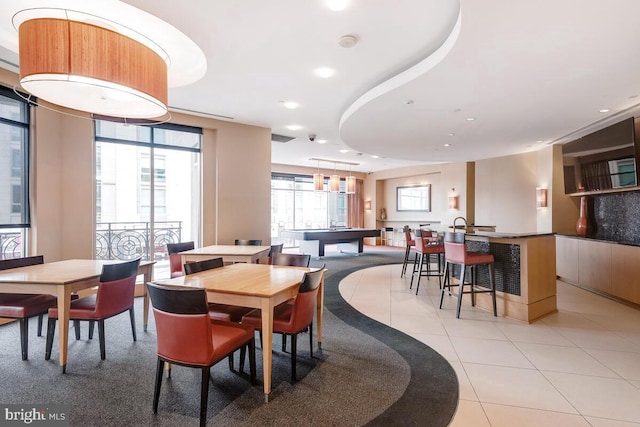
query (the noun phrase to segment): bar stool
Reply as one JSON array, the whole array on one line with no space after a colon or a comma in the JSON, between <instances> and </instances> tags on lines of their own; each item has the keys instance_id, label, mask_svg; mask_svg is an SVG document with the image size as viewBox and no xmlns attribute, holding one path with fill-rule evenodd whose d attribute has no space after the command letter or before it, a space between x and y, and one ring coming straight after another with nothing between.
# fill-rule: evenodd
<instances>
[{"instance_id":1,"label":"bar stool","mask_svg":"<svg viewBox=\"0 0 640 427\"><path fill-rule=\"evenodd\" d=\"M410 287L411 290L414 277L417 276L418 278L416 290L416 295L418 294L421 277L438 277L439 287L442 287L442 262L441 257L445 252L443 242L436 236L428 236L424 229L415 239L416 243L415 247L416 255ZM431 272L431 255L436 255L438 267L437 268L437 272ZM426 263L426 272L424 267Z\"/></svg>"},{"instance_id":2,"label":"bar stool","mask_svg":"<svg viewBox=\"0 0 640 427\"><path fill-rule=\"evenodd\" d=\"M458 298L457 303L456 318L459 318L463 294L471 294L472 306L475 306L475 293L489 293L492 295L493 309L494 316L497 316L495 275L494 256L488 253L467 251L465 245L465 233L445 232L444 241L445 257L444 280L441 287L440 309L442 309L443 298L446 291L451 295L457 295ZM490 288L483 285L477 285L477 273L476 268L481 265L488 265L489 269ZM460 276L458 285L451 284L449 267L452 263L460 265ZM471 283L465 283L465 273L468 266L472 269L472 278ZM451 286L459 286L458 294L451 292ZM470 291L463 291L466 285L470 286ZM482 289L478 289L478 286L482 286Z\"/></svg>"},{"instance_id":3,"label":"bar stool","mask_svg":"<svg viewBox=\"0 0 640 427\"><path fill-rule=\"evenodd\" d=\"M411 231L409 226L405 225L403 228L405 235L406 247L402 270L401 277L404 277L409 260L411 250L415 245L416 243L414 239L411 235ZM414 263L415 265L415 258ZM417 258L417 253L416 256Z\"/></svg>"}]
</instances>

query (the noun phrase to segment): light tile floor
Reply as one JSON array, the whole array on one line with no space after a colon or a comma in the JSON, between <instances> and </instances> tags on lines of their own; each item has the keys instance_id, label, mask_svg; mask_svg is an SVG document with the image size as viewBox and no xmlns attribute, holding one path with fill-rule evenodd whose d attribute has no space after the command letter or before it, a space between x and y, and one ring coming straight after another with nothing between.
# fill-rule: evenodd
<instances>
[{"instance_id":1,"label":"light tile floor","mask_svg":"<svg viewBox=\"0 0 640 427\"><path fill-rule=\"evenodd\" d=\"M494 316L481 309L463 305L460 319L455 319L455 299L447 296L442 310L438 309L439 295L437 278L422 279L419 296L409 289L410 277L400 278L401 264L368 268L351 274L340 283L340 291L345 300L362 313L396 329L400 330L432 347L450 362L458 375L460 386L460 402L451 426L518 426L584 426L605 427L640 426L640 311L558 281L558 311L530 324Z\"/></svg>"}]
</instances>

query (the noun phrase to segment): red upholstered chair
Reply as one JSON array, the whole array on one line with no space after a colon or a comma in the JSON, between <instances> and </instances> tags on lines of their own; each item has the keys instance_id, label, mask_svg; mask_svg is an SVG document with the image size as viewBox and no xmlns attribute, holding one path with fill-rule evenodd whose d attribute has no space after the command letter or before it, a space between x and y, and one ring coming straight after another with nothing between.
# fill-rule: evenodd
<instances>
[{"instance_id":1,"label":"red upholstered chair","mask_svg":"<svg viewBox=\"0 0 640 427\"><path fill-rule=\"evenodd\" d=\"M236 239L235 241L235 245L248 246L261 246L262 244L262 240L256 239L249 240L245 239Z\"/></svg>"},{"instance_id":2,"label":"red upholstered chair","mask_svg":"<svg viewBox=\"0 0 640 427\"><path fill-rule=\"evenodd\" d=\"M280 253L274 255L272 261L273 265L291 266L304 267L309 267L311 255L307 254L298 254Z\"/></svg>"},{"instance_id":3,"label":"red upholstered chair","mask_svg":"<svg viewBox=\"0 0 640 427\"><path fill-rule=\"evenodd\" d=\"M180 252L191 250L195 248L195 245L193 241L188 242L172 243L167 244L167 252L169 256L170 270L171 278L183 276L182 268L182 264Z\"/></svg>"},{"instance_id":4,"label":"red upholstered chair","mask_svg":"<svg viewBox=\"0 0 640 427\"><path fill-rule=\"evenodd\" d=\"M149 283L147 287L152 302L157 334L157 364L153 408L153 414L157 412L165 362L201 369L201 388L200 427L205 426L206 422L210 373L210 367L230 355L237 349L249 347L250 371L251 384L255 384L256 376L255 351L255 331L251 326L214 321L209 318L206 291L201 289L167 287Z\"/></svg>"},{"instance_id":5,"label":"red upholstered chair","mask_svg":"<svg viewBox=\"0 0 640 427\"><path fill-rule=\"evenodd\" d=\"M0 293L0 317L7 318L19 319L21 340L21 346L22 360L28 360L28 319L32 317L38 316L38 336L42 336L42 329L43 315L47 312L49 308L55 306L57 302L56 298L50 295L34 294L16 294ZM3 270L45 263L42 255L22 258L17 258L4 260L0 260L0 270Z\"/></svg>"},{"instance_id":6,"label":"red upholstered chair","mask_svg":"<svg viewBox=\"0 0 640 427\"><path fill-rule=\"evenodd\" d=\"M316 309L317 295L325 270L324 265L317 270L310 272L306 272L300 285L294 304L282 303L274 308L273 332L291 336L291 377L292 381L296 381L297 338L298 333L309 330L310 356L313 357L313 320ZM242 318L242 324L253 326L256 329L261 331L262 322L260 309L254 309Z\"/></svg>"},{"instance_id":7,"label":"red upholstered chair","mask_svg":"<svg viewBox=\"0 0 640 427\"><path fill-rule=\"evenodd\" d=\"M440 309L441 309L445 292L458 296L457 303L456 317L459 319L463 294L471 294L472 306L475 306L475 294L480 293L489 293L492 295L493 309L494 316L497 316L494 256L489 253L467 251L465 244L465 233L445 232L444 238L445 258L444 280L441 288ZM490 283L487 285L477 285L477 273L476 269L482 265L487 265L489 269L489 279ZM450 271L450 266L456 264L460 266L460 274L458 285L451 284ZM465 283L465 276L467 267L472 268L472 278L471 283ZM451 292L451 287L459 287L457 294ZM469 286L469 291L464 291L464 286Z\"/></svg>"},{"instance_id":8,"label":"red upholstered chair","mask_svg":"<svg viewBox=\"0 0 640 427\"><path fill-rule=\"evenodd\" d=\"M89 338L93 338L93 325L98 321L98 326L101 360L106 358L105 343L104 320L129 310L133 340L136 341L135 315L133 306L135 285L140 258L134 260L120 263L103 265L102 273L100 277L97 292L89 296L71 301L69 319L75 321L89 321ZM49 361L50 358L58 312L57 308L50 308L48 314L49 318L48 323L45 359Z\"/></svg>"},{"instance_id":9,"label":"red upholstered chair","mask_svg":"<svg viewBox=\"0 0 640 427\"><path fill-rule=\"evenodd\" d=\"M240 322L242 318L241 317L253 309L250 308L225 304L210 303L209 306L209 312L212 319L215 320L235 322ZM207 260L187 263L183 266L187 275L193 274L212 269L223 267L223 258L220 257Z\"/></svg>"},{"instance_id":10,"label":"red upholstered chair","mask_svg":"<svg viewBox=\"0 0 640 427\"><path fill-rule=\"evenodd\" d=\"M414 248L416 243L411 233L410 227L406 224L403 228L405 235L406 247L404 259L402 268L401 277L403 277L406 273L406 269L410 259L410 251ZM417 259L417 254L416 257Z\"/></svg>"},{"instance_id":11,"label":"red upholstered chair","mask_svg":"<svg viewBox=\"0 0 640 427\"><path fill-rule=\"evenodd\" d=\"M275 255L278 254L282 253L283 246L282 242L281 244L271 245L271 247L268 256L267 263L269 264L273 264L272 260Z\"/></svg>"},{"instance_id":12,"label":"red upholstered chair","mask_svg":"<svg viewBox=\"0 0 640 427\"><path fill-rule=\"evenodd\" d=\"M442 262L441 257L445 252L443 242L436 236L432 236L432 233L422 230L419 237L415 238L416 245L415 246L416 255L410 287L411 288L413 283L414 277L418 276L416 291L416 295L418 294L421 277L438 277L440 287L441 286ZM431 272L431 255L437 256L437 272Z\"/></svg>"}]
</instances>

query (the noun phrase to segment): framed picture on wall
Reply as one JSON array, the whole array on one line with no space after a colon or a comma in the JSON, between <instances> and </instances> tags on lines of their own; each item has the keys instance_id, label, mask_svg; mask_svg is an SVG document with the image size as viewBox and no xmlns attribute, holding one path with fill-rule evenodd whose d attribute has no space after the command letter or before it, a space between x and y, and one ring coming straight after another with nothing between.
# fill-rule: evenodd
<instances>
[{"instance_id":1,"label":"framed picture on wall","mask_svg":"<svg viewBox=\"0 0 640 427\"><path fill-rule=\"evenodd\" d=\"M400 186L396 187L396 210L399 212L430 212L431 208L430 197L430 184L420 184L422 185Z\"/></svg>"}]
</instances>

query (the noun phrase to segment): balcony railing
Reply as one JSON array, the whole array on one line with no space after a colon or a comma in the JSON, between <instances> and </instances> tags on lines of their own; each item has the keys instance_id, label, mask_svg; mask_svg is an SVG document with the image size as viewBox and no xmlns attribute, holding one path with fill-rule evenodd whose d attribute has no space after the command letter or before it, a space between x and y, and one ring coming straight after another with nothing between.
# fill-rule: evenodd
<instances>
[{"instance_id":1,"label":"balcony railing","mask_svg":"<svg viewBox=\"0 0 640 427\"><path fill-rule=\"evenodd\" d=\"M22 237L21 232L0 232L0 259L6 259L17 258L22 257Z\"/></svg>"},{"instance_id":2,"label":"balcony railing","mask_svg":"<svg viewBox=\"0 0 640 427\"><path fill-rule=\"evenodd\" d=\"M96 224L96 259L116 259L125 260L141 257L145 260L150 260L151 231L149 222L110 222ZM166 243L176 243L181 241L182 221L156 222L153 232L153 251L155 260L160 260L168 258L166 247Z\"/></svg>"}]
</instances>

